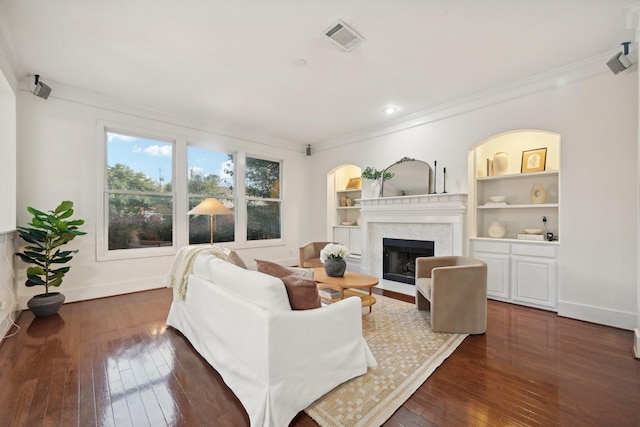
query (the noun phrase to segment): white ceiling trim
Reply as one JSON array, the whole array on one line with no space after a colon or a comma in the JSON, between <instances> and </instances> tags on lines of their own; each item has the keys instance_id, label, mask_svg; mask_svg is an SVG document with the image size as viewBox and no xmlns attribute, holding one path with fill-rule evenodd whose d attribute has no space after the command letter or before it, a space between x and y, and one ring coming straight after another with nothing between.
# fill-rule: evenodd
<instances>
[{"instance_id":1,"label":"white ceiling trim","mask_svg":"<svg viewBox=\"0 0 640 427\"><path fill-rule=\"evenodd\" d=\"M554 70L546 72L490 90L467 97L396 119L383 125L361 130L350 134L311 144L316 152L379 137L445 119L505 102L513 99L530 95L551 89L571 84L610 71L606 66L606 61L620 49L616 49ZM636 71L638 65L634 65L629 70Z\"/></svg>"},{"instance_id":2,"label":"white ceiling trim","mask_svg":"<svg viewBox=\"0 0 640 427\"><path fill-rule=\"evenodd\" d=\"M190 130L215 134L220 136L242 140L257 144L298 152L304 155L304 149L306 145L268 136L245 130L213 125L181 116L140 106L127 103L119 99L106 95L77 88L49 80L43 77L43 79L52 89L49 99L56 99L106 110L131 116L146 120L156 121L164 124L182 127ZM20 91L32 92L29 83L32 76L25 76L20 82Z\"/></svg>"}]
</instances>

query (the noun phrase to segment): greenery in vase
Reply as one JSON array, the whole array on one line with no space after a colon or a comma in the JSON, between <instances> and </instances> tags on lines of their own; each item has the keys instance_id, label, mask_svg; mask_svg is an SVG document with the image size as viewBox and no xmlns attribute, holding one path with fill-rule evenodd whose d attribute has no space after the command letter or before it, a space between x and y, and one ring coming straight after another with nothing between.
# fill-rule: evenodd
<instances>
[{"instance_id":1,"label":"greenery in vase","mask_svg":"<svg viewBox=\"0 0 640 427\"><path fill-rule=\"evenodd\" d=\"M343 245L339 244L329 243L321 250L320 255L320 259L322 263L329 259L343 259L349 255L347 248Z\"/></svg>"},{"instance_id":2,"label":"greenery in vase","mask_svg":"<svg viewBox=\"0 0 640 427\"><path fill-rule=\"evenodd\" d=\"M361 177L364 179L368 179L377 180L381 178L384 180L390 180L394 175L393 173L385 172L381 170L378 170L372 167L366 167L362 172Z\"/></svg>"},{"instance_id":3,"label":"greenery in vase","mask_svg":"<svg viewBox=\"0 0 640 427\"><path fill-rule=\"evenodd\" d=\"M45 294L49 294L49 287L59 287L62 283L64 275L70 270L69 266L56 269L57 265L69 262L78 250L60 250L61 246L66 244L78 236L87 234L77 228L85 223L83 219L68 220L74 213L72 201L64 201L54 210L46 213L30 207L26 208L33 216L29 227L17 227L20 237L27 242L23 252L15 253L26 263L35 265L27 268L27 278L25 285L29 287L41 285L45 287Z\"/></svg>"}]
</instances>

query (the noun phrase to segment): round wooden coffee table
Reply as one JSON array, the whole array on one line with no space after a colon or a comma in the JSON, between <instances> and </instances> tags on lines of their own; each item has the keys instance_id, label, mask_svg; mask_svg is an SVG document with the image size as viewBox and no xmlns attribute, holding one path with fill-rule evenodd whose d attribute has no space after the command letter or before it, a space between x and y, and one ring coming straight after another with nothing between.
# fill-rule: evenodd
<instances>
[{"instance_id":1,"label":"round wooden coffee table","mask_svg":"<svg viewBox=\"0 0 640 427\"><path fill-rule=\"evenodd\" d=\"M338 292L335 297L331 297L320 295L323 300L331 302L336 302L350 296L357 296L361 299L362 307L368 307L371 313L371 306L377 301L372 294L372 288L380 282L377 277L354 272L346 271L342 277L335 277L327 276L323 267L318 267L314 269L314 279L318 285L319 290L329 288ZM368 293L362 292L368 290Z\"/></svg>"}]
</instances>

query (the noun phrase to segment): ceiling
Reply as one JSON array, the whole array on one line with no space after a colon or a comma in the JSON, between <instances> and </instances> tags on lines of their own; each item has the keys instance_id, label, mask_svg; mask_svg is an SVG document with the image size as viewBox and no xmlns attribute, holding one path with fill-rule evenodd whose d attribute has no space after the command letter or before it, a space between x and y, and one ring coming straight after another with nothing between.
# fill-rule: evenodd
<instances>
[{"instance_id":1,"label":"ceiling","mask_svg":"<svg viewBox=\"0 0 640 427\"><path fill-rule=\"evenodd\" d=\"M130 104L217 126L254 132L268 137L303 144L320 142L383 125L394 119L428 109L617 49L621 42L634 39L624 28L625 8L638 0L251 0L0 0L0 34L17 77L36 74L55 91L58 84L107 95ZM350 52L344 52L324 35L324 31L342 19L367 40ZM386 115L382 109L390 104L399 107L395 116Z\"/></svg>"}]
</instances>

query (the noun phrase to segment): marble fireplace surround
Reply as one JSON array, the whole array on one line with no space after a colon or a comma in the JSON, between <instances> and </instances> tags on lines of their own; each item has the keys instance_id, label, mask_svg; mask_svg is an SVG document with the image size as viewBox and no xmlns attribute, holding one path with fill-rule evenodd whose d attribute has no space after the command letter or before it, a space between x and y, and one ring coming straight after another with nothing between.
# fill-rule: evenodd
<instances>
[{"instance_id":1,"label":"marble fireplace surround","mask_svg":"<svg viewBox=\"0 0 640 427\"><path fill-rule=\"evenodd\" d=\"M382 258L383 248L382 241L383 237L390 238L420 240L432 240L435 244L435 256L454 255L463 255L465 250L466 228L467 194L445 194L389 197L365 199L359 199L361 216L362 246L360 268L362 273L379 277L382 285Z\"/></svg>"}]
</instances>

